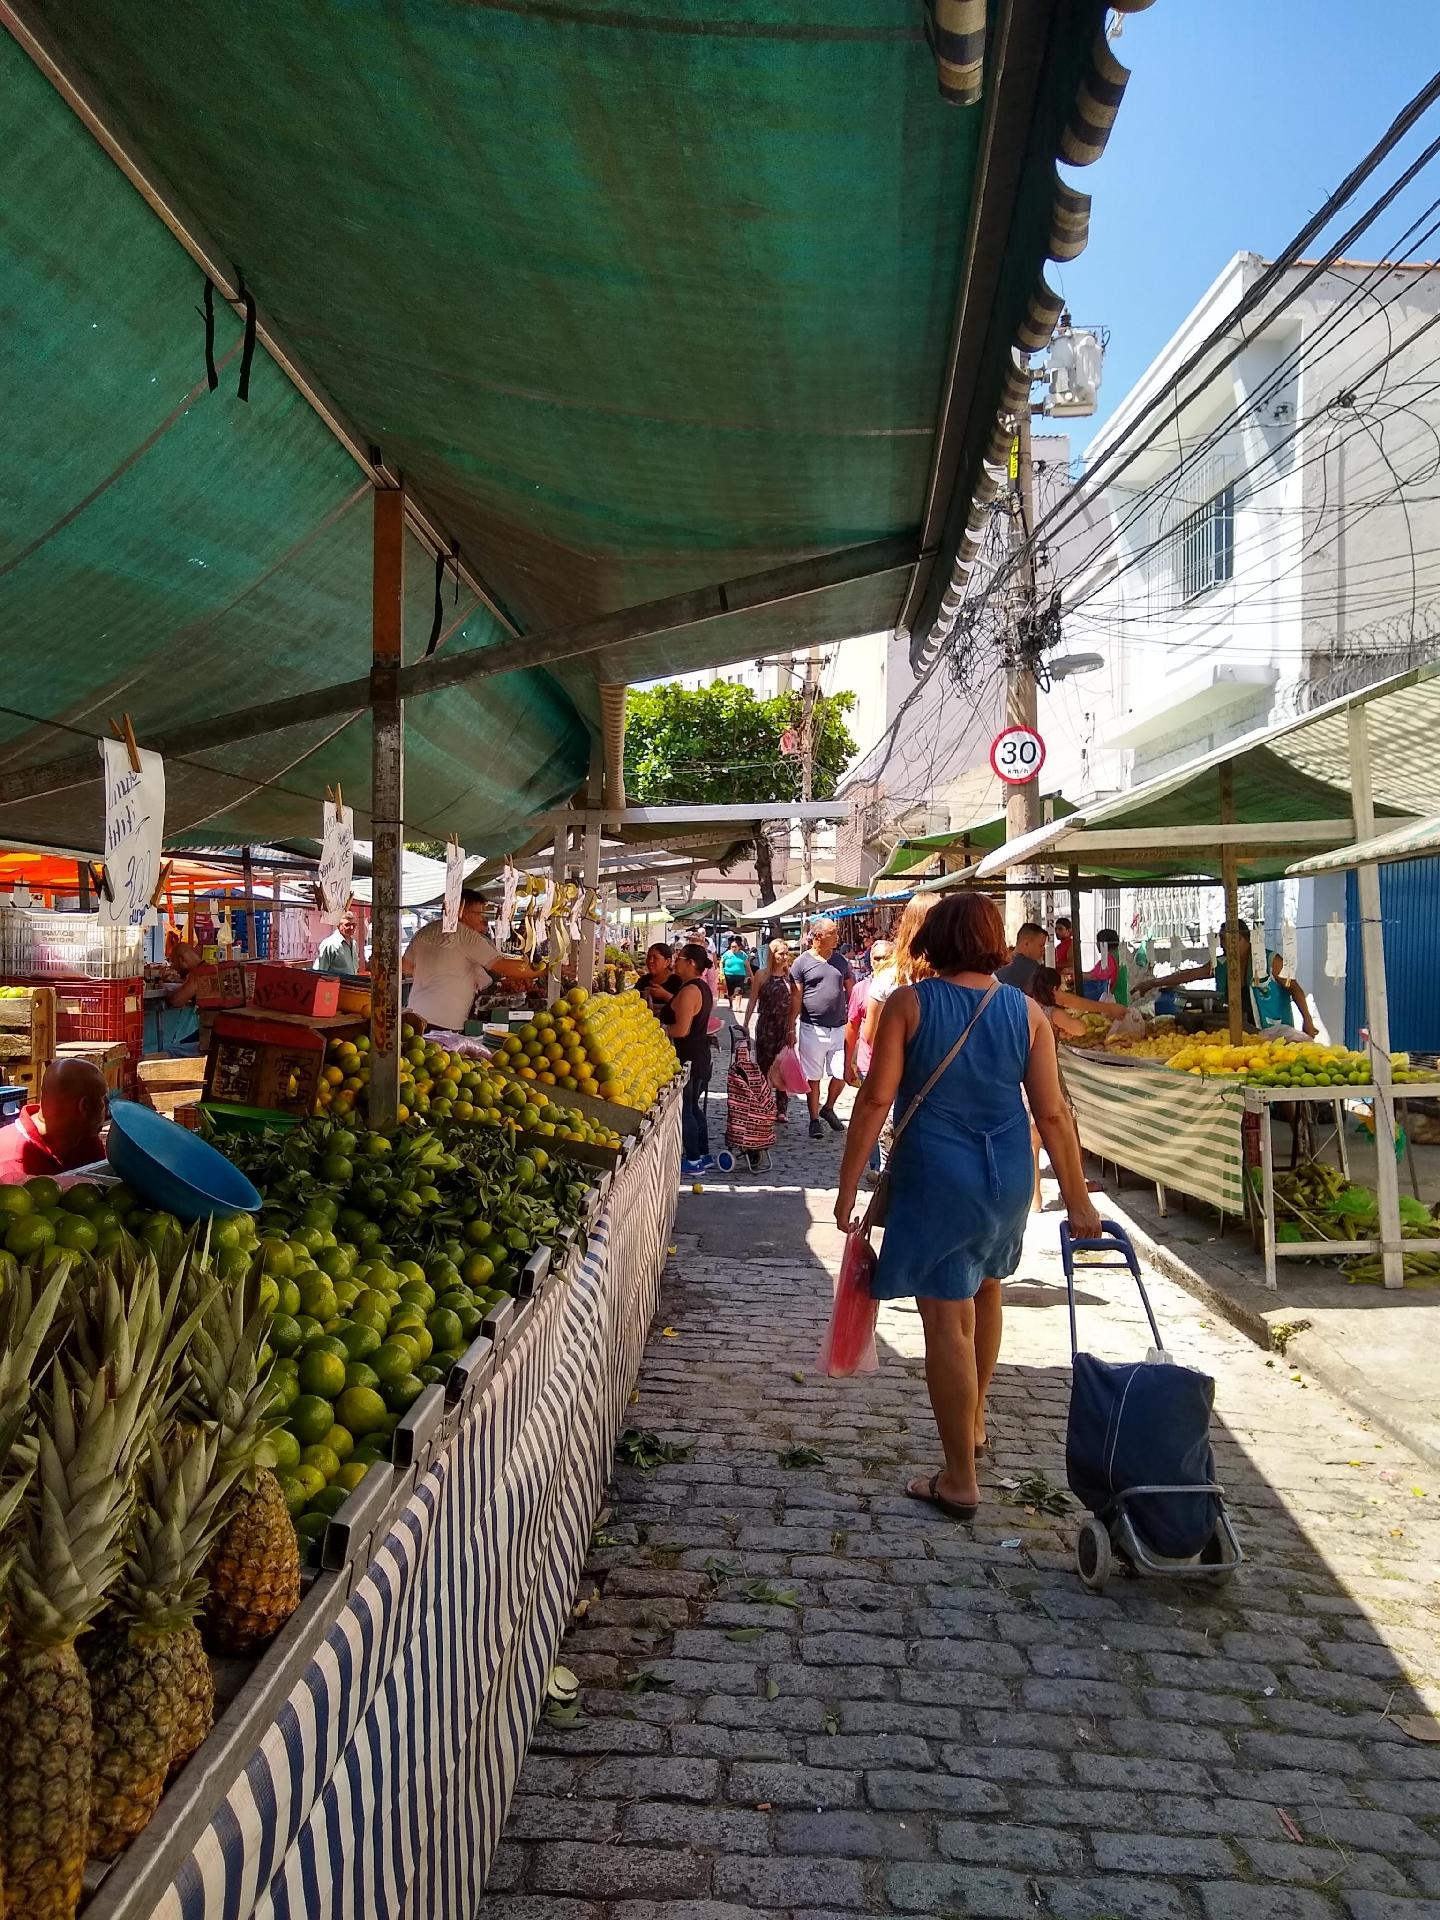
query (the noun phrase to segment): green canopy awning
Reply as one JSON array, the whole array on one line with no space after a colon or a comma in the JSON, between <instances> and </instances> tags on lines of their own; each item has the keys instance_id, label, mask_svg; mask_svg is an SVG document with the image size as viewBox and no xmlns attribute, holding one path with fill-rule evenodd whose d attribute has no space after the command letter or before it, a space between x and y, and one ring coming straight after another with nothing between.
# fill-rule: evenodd
<instances>
[{"instance_id":1,"label":"green canopy awning","mask_svg":"<svg viewBox=\"0 0 1440 1920\"><path fill-rule=\"evenodd\" d=\"M1008 816L1002 812L987 817L963 829L949 829L922 836L908 836L898 841L877 879L903 875L935 855L959 849L968 853L991 851L1005 841L1008 831ZM1074 806L1057 793L1043 796L1042 806L1048 804L1055 819L1062 819L1074 812Z\"/></svg>"}]
</instances>

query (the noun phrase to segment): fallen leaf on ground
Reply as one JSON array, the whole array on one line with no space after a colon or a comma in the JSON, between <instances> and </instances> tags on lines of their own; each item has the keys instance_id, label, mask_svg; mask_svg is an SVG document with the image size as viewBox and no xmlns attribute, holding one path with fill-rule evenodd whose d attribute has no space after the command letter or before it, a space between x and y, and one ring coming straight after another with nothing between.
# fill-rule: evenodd
<instances>
[{"instance_id":1,"label":"fallen leaf on ground","mask_svg":"<svg viewBox=\"0 0 1440 1920\"><path fill-rule=\"evenodd\" d=\"M1298 1844L1303 1844L1304 1837L1300 1829L1284 1809L1276 1808L1277 1817L1289 1838Z\"/></svg>"},{"instance_id":2,"label":"fallen leaf on ground","mask_svg":"<svg viewBox=\"0 0 1440 1920\"><path fill-rule=\"evenodd\" d=\"M769 1679L766 1683L765 1696L767 1700L772 1701L778 1698L780 1691L779 1684L773 1679Z\"/></svg>"},{"instance_id":3,"label":"fallen leaf on ground","mask_svg":"<svg viewBox=\"0 0 1440 1920\"><path fill-rule=\"evenodd\" d=\"M662 1329L662 1337L669 1339L673 1339L679 1337L675 1328L668 1326Z\"/></svg>"},{"instance_id":4,"label":"fallen leaf on ground","mask_svg":"<svg viewBox=\"0 0 1440 1920\"><path fill-rule=\"evenodd\" d=\"M1432 1716L1425 1714L1390 1715L1394 1724L1410 1737L1420 1742L1433 1744L1440 1743L1440 1723Z\"/></svg>"}]
</instances>

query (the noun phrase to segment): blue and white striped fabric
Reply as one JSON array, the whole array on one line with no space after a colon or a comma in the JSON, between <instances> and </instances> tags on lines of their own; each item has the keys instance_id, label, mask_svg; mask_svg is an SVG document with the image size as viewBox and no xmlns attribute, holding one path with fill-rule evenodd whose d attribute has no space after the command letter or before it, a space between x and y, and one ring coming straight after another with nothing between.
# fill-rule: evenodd
<instances>
[{"instance_id":1,"label":"blue and white striped fabric","mask_svg":"<svg viewBox=\"0 0 1440 1920\"><path fill-rule=\"evenodd\" d=\"M656 1129L621 1169L571 1279L549 1288L485 1394L425 1474L282 1709L153 1914L159 1920L440 1920L475 1912L570 1610L655 1304L676 1200L680 1102L671 1100Z\"/></svg>"}]
</instances>

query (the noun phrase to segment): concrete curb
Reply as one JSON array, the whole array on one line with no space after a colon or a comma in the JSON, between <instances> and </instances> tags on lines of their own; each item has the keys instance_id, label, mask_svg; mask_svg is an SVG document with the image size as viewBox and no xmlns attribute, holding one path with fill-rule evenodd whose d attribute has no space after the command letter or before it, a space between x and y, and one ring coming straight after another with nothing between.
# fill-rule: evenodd
<instances>
[{"instance_id":1,"label":"concrete curb","mask_svg":"<svg viewBox=\"0 0 1440 1920\"><path fill-rule=\"evenodd\" d=\"M1377 1394L1372 1383L1347 1361L1327 1337L1303 1320L1281 1346L1274 1340L1272 1326L1263 1308L1234 1298L1211 1283L1174 1250L1158 1240L1132 1219L1119 1196L1105 1195L1106 1209L1120 1217L1142 1257L1214 1313L1266 1350L1284 1354L1285 1361L1324 1386L1357 1415L1435 1469L1440 1471L1440 1449L1429 1435L1416 1428ZM1257 1300L1270 1297L1257 1292Z\"/></svg>"}]
</instances>

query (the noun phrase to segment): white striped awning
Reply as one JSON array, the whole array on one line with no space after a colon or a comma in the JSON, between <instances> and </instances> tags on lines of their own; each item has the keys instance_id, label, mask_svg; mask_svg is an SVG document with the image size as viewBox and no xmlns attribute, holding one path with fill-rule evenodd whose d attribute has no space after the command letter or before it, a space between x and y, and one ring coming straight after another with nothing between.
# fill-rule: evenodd
<instances>
[{"instance_id":1,"label":"white striped awning","mask_svg":"<svg viewBox=\"0 0 1440 1920\"><path fill-rule=\"evenodd\" d=\"M1300 861L1287 868L1287 875L1297 876L1347 870L1361 865L1390 863L1440 852L1440 813L1403 825L1380 835Z\"/></svg>"}]
</instances>

